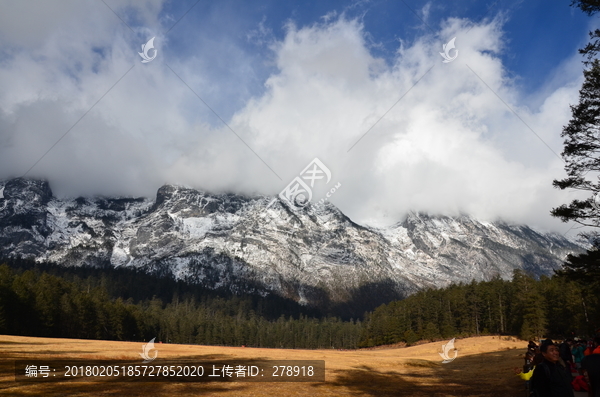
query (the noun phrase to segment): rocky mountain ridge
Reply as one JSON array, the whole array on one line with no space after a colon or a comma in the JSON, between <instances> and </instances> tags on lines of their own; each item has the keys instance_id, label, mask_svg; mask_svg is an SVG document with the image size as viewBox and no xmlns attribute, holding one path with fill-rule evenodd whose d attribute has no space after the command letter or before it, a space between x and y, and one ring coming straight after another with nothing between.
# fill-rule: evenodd
<instances>
[{"instance_id":1,"label":"rocky mountain ridge","mask_svg":"<svg viewBox=\"0 0 600 397\"><path fill-rule=\"evenodd\" d=\"M156 199L138 198L91 198L59 199L53 196L48 182L18 178L0 182L0 257L19 257L51 262L67 266L128 266L168 275L211 288L224 288L234 292L266 294L273 293L310 305L329 305L333 303L368 300L373 304L414 292L420 288L445 286L451 283L487 280L495 276L510 278L514 269L523 269L538 275L550 275L569 253L583 251L582 246L557 234L539 232L523 225L511 225L501 222L482 222L467 216L453 217L410 214L404 220L389 228L374 228L356 224L330 203L309 205L300 211L279 199L269 207L272 197L265 196L249 197L233 194L212 194L185 187L166 185L158 190Z\"/></svg>"}]
</instances>

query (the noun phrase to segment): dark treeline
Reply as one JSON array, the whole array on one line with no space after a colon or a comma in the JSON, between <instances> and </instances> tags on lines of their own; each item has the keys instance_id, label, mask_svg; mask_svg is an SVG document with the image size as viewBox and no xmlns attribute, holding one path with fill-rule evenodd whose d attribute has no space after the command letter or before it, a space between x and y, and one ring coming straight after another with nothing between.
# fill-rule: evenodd
<instances>
[{"instance_id":1,"label":"dark treeline","mask_svg":"<svg viewBox=\"0 0 600 397\"><path fill-rule=\"evenodd\" d=\"M0 259L0 263L5 263L17 272L21 273L26 270L31 270L56 276L62 279L80 284L83 282L86 288L101 287L113 298L119 297L125 300L141 301L156 298L169 303L175 296L192 298L198 301L216 298L222 298L226 300L235 296L240 297L225 289L209 289L196 284L191 284L180 280L176 280L169 274L150 274L144 270L125 267L114 267L110 265L94 267L89 266L73 267L66 267L51 263L37 263L32 260L10 258ZM268 319L277 319L282 315L297 318L301 315L319 318L324 315L316 308L303 306L294 301L271 294L262 297L258 294L243 294L257 314Z\"/></svg>"},{"instance_id":2,"label":"dark treeline","mask_svg":"<svg viewBox=\"0 0 600 397\"><path fill-rule=\"evenodd\" d=\"M489 334L502 334L517 335L526 340L544 336L556 338L568 336L592 336L600 325L600 305L597 285L584 282L578 283L563 276L543 277L537 280L521 271L515 271L511 281L498 278L487 282L473 282L469 284L453 285L446 288L424 290L401 301L396 301L381 306L366 316L361 332L360 346L364 347L403 342L410 344L420 340L431 340Z\"/></svg>"},{"instance_id":3,"label":"dark treeline","mask_svg":"<svg viewBox=\"0 0 600 397\"><path fill-rule=\"evenodd\" d=\"M0 333L33 336L142 341L155 337L160 341L176 343L289 348L357 348L402 342L412 344L419 340L433 340L475 335L496 334L518 335L525 339L542 336L559 337L571 335L590 336L600 325L600 305L597 284L590 285L559 276L537 280L520 271L515 271L513 279L509 281L498 278L491 281L457 285L441 289L424 290L403 300L390 302L356 320L343 321L337 317L321 315L317 310L306 308L279 297L237 296L223 292L207 290L168 279L162 279L125 269L64 268L13 261L0 266Z\"/></svg>"},{"instance_id":4,"label":"dark treeline","mask_svg":"<svg viewBox=\"0 0 600 397\"><path fill-rule=\"evenodd\" d=\"M159 286L161 279L124 269L113 273L110 269L61 268L11 261L11 267L7 264L0 265L0 333L20 335L93 339L142 341L156 337L158 341L175 343L290 348L355 348L358 344L360 321L343 321L336 317L318 315L319 311L298 305L291 301L277 297L237 296L221 291L212 291L162 278L164 285ZM154 282L163 298L154 295L144 298L143 293L158 292L151 287ZM127 288L126 294L121 288Z\"/></svg>"}]
</instances>

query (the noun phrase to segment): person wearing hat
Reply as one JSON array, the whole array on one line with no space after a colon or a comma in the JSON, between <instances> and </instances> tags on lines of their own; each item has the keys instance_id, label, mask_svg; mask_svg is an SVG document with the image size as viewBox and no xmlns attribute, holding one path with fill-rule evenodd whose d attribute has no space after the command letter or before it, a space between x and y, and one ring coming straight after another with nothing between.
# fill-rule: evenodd
<instances>
[{"instance_id":1,"label":"person wearing hat","mask_svg":"<svg viewBox=\"0 0 600 397\"><path fill-rule=\"evenodd\" d=\"M573 378L570 372L566 367L560 358L559 349L551 340L547 340L541 345L540 349L544 360L538 365L537 365L531 378L531 387L537 397L574 397L574 395L571 383Z\"/></svg>"}]
</instances>

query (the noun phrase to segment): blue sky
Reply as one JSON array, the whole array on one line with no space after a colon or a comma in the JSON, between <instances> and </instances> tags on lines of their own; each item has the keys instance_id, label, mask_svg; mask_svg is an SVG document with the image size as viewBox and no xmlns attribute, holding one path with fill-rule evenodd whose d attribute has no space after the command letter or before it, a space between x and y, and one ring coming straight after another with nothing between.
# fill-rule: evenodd
<instances>
[{"instance_id":1,"label":"blue sky","mask_svg":"<svg viewBox=\"0 0 600 397\"><path fill-rule=\"evenodd\" d=\"M562 61L570 57L587 42L587 34L597 23L597 18L591 18L570 5L570 1L516 0L479 1L471 0L444 2L417 0L329 1L269 1L249 2L228 0L216 2L199 2L170 34L170 49L182 56L189 56L202 49L195 46L195 36L200 30L203 35L222 39L226 37L248 54L255 54L256 79L253 89L261 89L265 75L264 67L268 66L269 51L267 46L258 44L248 37L249 32L255 32L260 25L276 40L280 40L286 35L286 26L290 21L300 27L321 23L325 18L343 15L350 19L356 18L362 22L373 54L384 58L389 62L393 59L400 42L410 43L423 34L433 34L447 18L465 18L475 22L496 17L503 17L503 44L507 47L500 55L504 65L525 93L539 89L548 79ZM162 15L171 15L177 19L192 7L196 0L165 3ZM172 26L173 20L163 21L163 28L167 29ZM226 54L214 55L227 58Z\"/></svg>"},{"instance_id":2,"label":"blue sky","mask_svg":"<svg viewBox=\"0 0 600 397\"><path fill-rule=\"evenodd\" d=\"M265 80L274 72L272 42L284 39L290 22L299 28L321 24L341 16L361 21L369 48L373 55L393 64L400 44L409 45L423 35L433 35L443 42L451 39L439 37L440 26L449 18L461 18L477 23L495 18L502 20L504 50L496 55L501 59L507 74L518 87L525 101L553 78L562 78L557 67L586 43L588 31L598 25L597 18L591 18L569 5L570 1L514 0L481 1L471 0L445 2L416 0L328 1L259 1L255 2L226 0L215 2L188 0L164 2L157 10L159 24L149 28L135 7L119 7L119 1L106 1L129 26L137 30L145 28L145 35L138 31L137 41L131 43L133 49L149 34L157 35L172 28L161 44L165 54L181 60L193 59L201 54L210 54L209 61L202 64L203 72L209 74L218 86L220 80L238 82L225 99L216 99L224 117L229 117L252 96L263 93ZM205 114L214 123L219 122L209 114ZM127 27L121 26L123 33L127 36ZM245 70L240 70L242 57ZM531 99L532 107L537 101ZM456 43L460 46L460 37Z\"/></svg>"},{"instance_id":3,"label":"blue sky","mask_svg":"<svg viewBox=\"0 0 600 397\"><path fill-rule=\"evenodd\" d=\"M570 227L548 216L551 208L571 200L576 193L553 190L551 180L563 177L561 128L570 120L569 105L576 102L582 81L582 58L576 51L586 43L588 31L598 26L598 19L569 6L570 1L384 1L220 1L106 0L34 2L3 0L0 9L0 179L24 175L48 179L57 196L95 195L152 196L163 183L180 183L207 190L276 195L316 156L328 166L335 180L343 184L331 200L355 221L376 225L395 223L409 210L452 215L467 213L482 219L500 219L563 232ZM157 58L143 65L137 52L153 36ZM458 57L446 64L438 52L454 36Z\"/></svg>"}]
</instances>

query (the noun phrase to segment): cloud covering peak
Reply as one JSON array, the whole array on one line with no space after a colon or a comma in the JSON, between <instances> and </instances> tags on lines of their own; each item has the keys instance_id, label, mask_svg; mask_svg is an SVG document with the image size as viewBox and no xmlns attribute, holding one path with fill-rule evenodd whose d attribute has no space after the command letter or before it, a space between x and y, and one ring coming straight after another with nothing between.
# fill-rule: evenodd
<instances>
[{"instance_id":1,"label":"cloud covering peak","mask_svg":"<svg viewBox=\"0 0 600 397\"><path fill-rule=\"evenodd\" d=\"M47 23L28 39L18 24L0 25L1 52L7 56L0 66L0 179L22 175L65 135L27 175L47 178L58 195L152 195L163 183L178 183L214 191L277 194L316 156L325 163L341 186L331 200L355 221L375 224L396 222L409 210L451 215L463 213L490 220L497 218L561 231L566 227L549 216L550 209L572 198L552 188L552 180L563 176L561 128L570 118L569 104L576 103L582 72L576 52L558 67L567 78L544 87L543 94L524 93L502 65L503 18L478 23L462 18L447 18L435 35L426 31L412 41L399 40L394 56L386 60L377 55L361 20L335 15L301 27L288 20L282 40L265 35L260 41L269 50L259 71L252 52L220 36L198 38L205 51L184 50L168 36L139 28L133 34L104 6L92 13L86 7L98 7L76 3L53 23ZM145 7L127 5L116 9L142 16L148 27L161 25L160 3ZM159 56L145 65L137 55L141 44L154 35ZM442 45L454 37L459 56L451 63L442 63ZM3 19L23 17L17 6L4 15ZM524 98L536 98L536 107L527 107ZM254 89L260 76L265 76L259 89ZM228 124L221 122L206 104Z\"/></svg>"}]
</instances>

